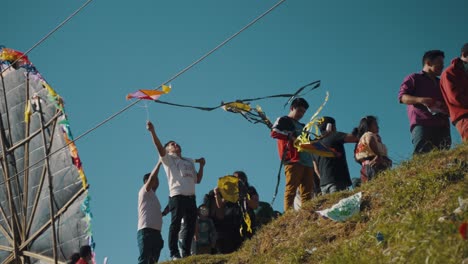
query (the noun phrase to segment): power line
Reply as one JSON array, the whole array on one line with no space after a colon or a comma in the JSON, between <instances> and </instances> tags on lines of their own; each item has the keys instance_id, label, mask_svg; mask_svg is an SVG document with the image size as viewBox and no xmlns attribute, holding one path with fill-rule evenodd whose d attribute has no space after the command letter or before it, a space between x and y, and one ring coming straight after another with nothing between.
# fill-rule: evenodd
<instances>
[{"instance_id":1,"label":"power line","mask_svg":"<svg viewBox=\"0 0 468 264\"><path fill-rule=\"evenodd\" d=\"M246 30L286 1L287 0L280 0L266 11L257 17L237 32L229 37L214 48L205 54L185 68L180 71L163 83L158 86L154 90L161 88L163 84L164 85L174 80L201 62L213 53L225 45L244 31ZM129 109L136 104L142 100L140 99L128 105L123 108L110 116L93 127L89 129L62 147L50 153L46 156L33 164L28 166L19 172L2 182L0 182L0 185L4 184L30 168L36 165L67 147L69 145L84 137L105 124ZM89 2L93 0L88 0Z\"/></svg>"},{"instance_id":2,"label":"power line","mask_svg":"<svg viewBox=\"0 0 468 264\"><path fill-rule=\"evenodd\" d=\"M41 44L54 33L62 27L70 20L76 15L89 4L94 0L88 0L80 7L52 30L41 39L29 49L25 52L24 51L23 55L18 58L4 69L0 72L0 74L2 74L9 69L9 68L28 54L34 49Z\"/></svg>"}]
</instances>

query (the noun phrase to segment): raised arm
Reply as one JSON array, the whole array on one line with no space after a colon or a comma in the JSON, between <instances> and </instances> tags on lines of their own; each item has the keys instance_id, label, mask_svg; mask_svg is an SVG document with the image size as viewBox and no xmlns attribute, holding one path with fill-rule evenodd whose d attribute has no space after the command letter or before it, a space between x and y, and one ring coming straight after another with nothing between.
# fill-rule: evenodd
<instances>
[{"instance_id":1,"label":"raised arm","mask_svg":"<svg viewBox=\"0 0 468 264\"><path fill-rule=\"evenodd\" d=\"M157 164L154 168L150 174L149 178L148 179L145 184L145 190L148 192L153 189L155 190L158 188L159 184L159 182L158 175L161 164L163 164L159 160Z\"/></svg>"},{"instance_id":2,"label":"raised arm","mask_svg":"<svg viewBox=\"0 0 468 264\"><path fill-rule=\"evenodd\" d=\"M360 140L357 137L352 134L347 134L344 138L344 142L347 143L356 143Z\"/></svg>"},{"instance_id":3,"label":"raised arm","mask_svg":"<svg viewBox=\"0 0 468 264\"><path fill-rule=\"evenodd\" d=\"M164 157L166 155L166 151L164 147L161 143L155 131L154 126L150 121L147 121L147 125L146 126L148 131L150 131L152 138L153 142L157 149L160 157Z\"/></svg>"},{"instance_id":4,"label":"raised arm","mask_svg":"<svg viewBox=\"0 0 468 264\"><path fill-rule=\"evenodd\" d=\"M195 162L198 162L200 167L199 168L198 172L197 173L197 183L198 185L201 181L203 177L204 167L206 162L204 158L199 158L201 159L196 159Z\"/></svg>"}]
</instances>

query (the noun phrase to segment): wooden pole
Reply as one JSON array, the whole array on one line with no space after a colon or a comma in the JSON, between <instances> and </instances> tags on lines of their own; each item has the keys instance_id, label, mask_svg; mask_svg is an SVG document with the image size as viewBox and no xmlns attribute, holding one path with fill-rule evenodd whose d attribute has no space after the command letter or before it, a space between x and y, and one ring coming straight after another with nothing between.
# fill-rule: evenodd
<instances>
[{"instance_id":1,"label":"wooden pole","mask_svg":"<svg viewBox=\"0 0 468 264\"><path fill-rule=\"evenodd\" d=\"M27 230L26 226L27 222L27 209L29 197L28 198L29 176L29 169L26 169L23 173L23 226L24 228L22 233L23 237L23 242L28 234L26 232ZM29 164L29 141L24 142L24 159L23 168L28 168ZM29 99L30 82L29 81L29 71L26 77L26 93L25 100L26 104L30 104ZM30 117L27 123L25 119L25 138L29 138L30 128Z\"/></svg>"},{"instance_id":2,"label":"wooden pole","mask_svg":"<svg viewBox=\"0 0 468 264\"><path fill-rule=\"evenodd\" d=\"M13 259L18 260L18 250L17 243L19 245L17 228L14 215L16 212L13 201L10 182L8 165L7 158L7 152L5 144L6 137L4 128L2 118L0 118L0 142L2 153L2 158L1 162L3 169L3 173L5 181L5 186L7 190L7 194L10 212L11 220L11 224L13 239Z\"/></svg>"},{"instance_id":3,"label":"wooden pole","mask_svg":"<svg viewBox=\"0 0 468 264\"><path fill-rule=\"evenodd\" d=\"M27 240L24 241L19 247L20 250L23 250L28 244L39 236L47 228L52 224L51 220L49 220L33 234L29 235ZM83 193L87 190L85 188L81 188L63 207L58 210L54 218L57 218L66 211L71 204Z\"/></svg>"},{"instance_id":4,"label":"wooden pole","mask_svg":"<svg viewBox=\"0 0 468 264\"><path fill-rule=\"evenodd\" d=\"M50 217L52 232L53 242L52 240L53 248L53 259L55 264L59 263L58 262L57 247L57 238L55 226L54 205L54 200L52 176L50 172L50 163L48 155L46 138L44 124L41 101L39 98L38 102L41 127L44 151L45 158L45 164L47 172L48 179L49 185L49 199L50 213Z\"/></svg>"}]
</instances>

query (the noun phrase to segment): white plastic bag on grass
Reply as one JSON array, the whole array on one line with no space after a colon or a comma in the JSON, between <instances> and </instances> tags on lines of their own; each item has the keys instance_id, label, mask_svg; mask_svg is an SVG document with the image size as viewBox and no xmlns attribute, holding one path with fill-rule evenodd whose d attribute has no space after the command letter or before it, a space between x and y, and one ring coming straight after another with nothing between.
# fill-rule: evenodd
<instances>
[{"instance_id":1,"label":"white plastic bag on grass","mask_svg":"<svg viewBox=\"0 0 468 264\"><path fill-rule=\"evenodd\" d=\"M342 222L354 215L356 213L360 211L360 206L361 202L362 192L360 192L348 197L341 200L330 208L316 212L323 216L331 219L332 220Z\"/></svg>"}]
</instances>

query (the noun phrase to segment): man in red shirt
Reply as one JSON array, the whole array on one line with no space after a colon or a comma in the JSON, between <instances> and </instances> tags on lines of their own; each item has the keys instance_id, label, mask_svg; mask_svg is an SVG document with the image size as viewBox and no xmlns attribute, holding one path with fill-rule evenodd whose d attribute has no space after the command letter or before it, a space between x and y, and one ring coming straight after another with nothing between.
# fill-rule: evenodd
<instances>
[{"instance_id":1,"label":"man in red shirt","mask_svg":"<svg viewBox=\"0 0 468 264\"><path fill-rule=\"evenodd\" d=\"M80 248L80 258L76 264L88 264L92 263L92 250L90 246L89 245L85 245Z\"/></svg>"},{"instance_id":2,"label":"man in red shirt","mask_svg":"<svg viewBox=\"0 0 468 264\"><path fill-rule=\"evenodd\" d=\"M468 141L468 43L463 45L461 52L461 56L452 60L451 65L441 74L440 88L449 110L451 122L455 125L464 142Z\"/></svg>"},{"instance_id":3,"label":"man in red shirt","mask_svg":"<svg viewBox=\"0 0 468 264\"><path fill-rule=\"evenodd\" d=\"M288 115L278 118L273 126L271 133L271 137L277 140L278 150L280 158L285 166L286 184L284 198L284 210L293 209L294 199L297 189L299 188L302 204L311 199L314 191L314 180L318 180L313 168L312 156L306 152L298 152L294 145L294 140L301 134L305 124L298 122L304 115L309 106L306 100L302 98L297 98L292 101Z\"/></svg>"}]
</instances>

